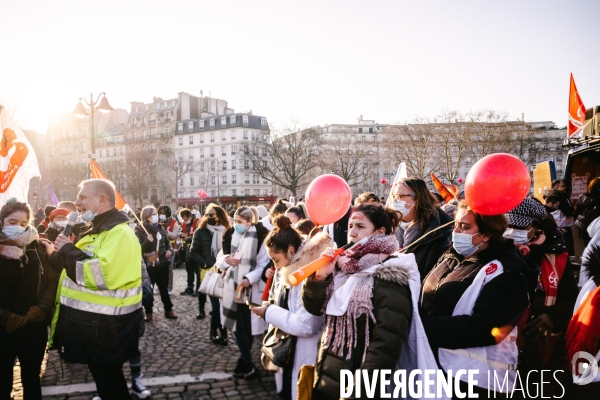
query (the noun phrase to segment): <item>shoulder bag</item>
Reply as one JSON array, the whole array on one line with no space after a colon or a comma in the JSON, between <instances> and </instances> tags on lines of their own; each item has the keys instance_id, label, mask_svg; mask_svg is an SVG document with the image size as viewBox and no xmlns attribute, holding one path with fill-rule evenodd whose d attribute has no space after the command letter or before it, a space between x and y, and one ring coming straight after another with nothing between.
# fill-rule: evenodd
<instances>
[{"instance_id":1,"label":"shoulder bag","mask_svg":"<svg viewBox=\"0 0 600 400\"><path fill-rule=\"evenodd\" d=\"M264 369L268 371L275 372L280 368L291 367L293 363L294 353L296 341L296 337L285 332L277 327L270 324L267 332L263 340L263 345L261 349L261 363ZM287 287L283 303L278 305L289 311L288 302L290 288Z\"/></svg>"},{"instance_id":2,"label":"shoulder bag","mask_svg":"<svg viewBox=\"0 0 600 400\"><path fill-rule=\"evenodd\" d=\"M202 279L200 287L199 292L213 297L222 298L224 289L224 279L221 272L217 269L216 265L212 268L206 272L204 279Z\"/></svg>"}]
</instances>

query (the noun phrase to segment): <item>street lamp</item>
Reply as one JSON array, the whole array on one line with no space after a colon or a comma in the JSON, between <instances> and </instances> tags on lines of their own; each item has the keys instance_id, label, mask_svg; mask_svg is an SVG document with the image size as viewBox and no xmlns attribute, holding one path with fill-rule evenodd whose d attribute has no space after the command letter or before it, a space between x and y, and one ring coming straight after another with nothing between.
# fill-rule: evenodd
<instances>
[{"instance_id":1,"label":"street lamp","mask_svg":"<svg viewBox=\"0 0 600 400\"><path fill-rule=\"evenodd\" d=\"M90 125L89 129L90 133L90 145L91 154L95 154L95 136L94 115L94 111L97 110L103 113L107 113L113 110L113 109L109 104L104 91L98 95L98 96L94 102L93 98L93 94L90 94L90 99L89 103L85 98L81 97L75 109L72 113L75 116L79 118L83 118L89 114L85 109L82 102L83 100L90 109Z\"/></svg>"},{"instance_id":2,"label":"street lamp","mask_svg":"<svg viewBox=\"0 0 600 400\"><path fill-rule=\"evenodd\" d=\"M32 197L35 203L35 209L37 212L38 206L38 196L37 191L34 191L32 195Z\"/></svg>"}]
</instances>

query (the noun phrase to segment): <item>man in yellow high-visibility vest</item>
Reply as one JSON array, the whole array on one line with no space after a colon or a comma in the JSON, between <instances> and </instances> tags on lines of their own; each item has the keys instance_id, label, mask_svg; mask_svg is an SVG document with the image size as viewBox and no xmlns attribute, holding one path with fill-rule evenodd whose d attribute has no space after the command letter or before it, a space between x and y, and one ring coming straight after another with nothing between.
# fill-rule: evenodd
<instances>
[{"instance_id":1,"label":"man in yellow high-visibility vest","mask_svg":"<svg viewBox=\"0 0 600 400\"><path fill-rule=\"evenodd\" d=\"M71 243L67 237L59 235L54 245L46 244L53 268L61 271L49 347L56 348L64 359L73 362L87 364L96 383L99 396L105 400L131 399L122 370L123 364L136 353L138 348L139 328L143 321L141 279L141 250L139 242L128 224L129 218L125 213L115 208L115 187L110 181L98 179L82 181L76 204L83 220L89 223L88 229L83 231L76 244Z\"/></svg>"}]
</instances>

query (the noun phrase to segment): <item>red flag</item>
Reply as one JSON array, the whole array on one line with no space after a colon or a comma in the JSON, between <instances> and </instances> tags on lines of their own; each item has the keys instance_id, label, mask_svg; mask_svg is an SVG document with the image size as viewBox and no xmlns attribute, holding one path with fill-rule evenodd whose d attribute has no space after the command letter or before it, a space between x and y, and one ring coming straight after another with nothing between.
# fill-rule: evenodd
<instances>
[{"instance_id":1,"label":"red flag","mask_svg":"<svg viewBox=\"0 0 600 400\"><path fill-rule=\"evenodd\" d=\"M581 137L585 120L586 109L578 93L572 73L570 79L569 107L568 130L568 138L574 137L573 138Z\"/></svg>"},{"instance_id":2,"label":"red flag","mask_svg":"<svg viewBox=\"0 0 600 400\"><path fill-rule=\"evenodd\" d=\"M458 187L455 185L447 185L451 187L450 188L445 185L432 173L431 174L432 180L439 194L443 197L445 202L448 203L455 198L458 194ZM456 192L455 194L452 192Z\"/></svg>"},{"instance_id":3,"label":"red flag","mask_svg":"<svg viewBox=\"0 0 600 400\"><path fill-rule=\"evenodd\" d=\"M92 178L96 179L100 179L109 180L103 172L100 165L92 159L90 159L90 164L91 174ZM128 211L129 207L126 202L118 191L116 191L116 209Z\"/></svg>"}]
</instances>

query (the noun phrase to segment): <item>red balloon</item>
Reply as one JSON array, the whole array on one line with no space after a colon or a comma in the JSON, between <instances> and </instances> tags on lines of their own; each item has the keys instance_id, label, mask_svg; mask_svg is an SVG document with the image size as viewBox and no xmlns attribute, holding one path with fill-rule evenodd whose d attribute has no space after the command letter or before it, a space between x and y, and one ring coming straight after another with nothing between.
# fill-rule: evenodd
<instances>
[{"instance_id":1,"label":"red balloon","mask_svg":"<svg viewBox=\"0 0 600 400\"><path fill-rule=\"evenodd\" d=\"M381 180L381 184L385 185L387 182L388 181L384 178Z\"/></svg>"},{"instance_id":2,"label":"red balloon","mask_svg":"<svg viewBox=\"0 0 600 400\"><path fill-rule=\"evenodd\" d=\"M308 187L305 194L305 204L310 218L318 225L326 225L334 222L342 218L348 210L351 203L352 195L349 187L345 180L336 175L330 174L326 174L318 177L313 180Z\"/></svg>"},{"instance_id":3,"label":"red balloon","mask_svg":"<svg viewBox=\"0 0 600 400\"><path fill-rule=\"evenodd\" d=\"M463 178L458 178L457 182L460 184L464 183L464 182Z\"/></svg>"},{"instance_id":4,"label":"red balloon","mask_svg":"<svg viewBox=\"0 0 600 400\"><path fill-rule=\"evenodd\" d=\"M512 155L503 153L498 153L486 156L476 162L470 170L466 178L464 190L466 200L470 208L475 212L482 215L497 215L505 213L513 209L521 203L529 193L531 180L528 168L520 159Z\"/></svg>"},{"instance_id":5,"label":"red balloon","mask_svg":"<svg viewBox=\"0 0 600 400\"><path fill-rule=\"evenodd\" d=\"M205 192L204 192L199 196L203 199L206 199L208 196L209 195Z\"/></svg>"},{"instance_id":6,"label":"red balloon","mask_svg":"<svg viewBox=\"0 0 600 400\"><path fill-rule=\"evenodd\" d=\"M202 194L203 193L205 192L201 189L199 189L197 193L200 198Z\"/></svg>"}]
</instances>

